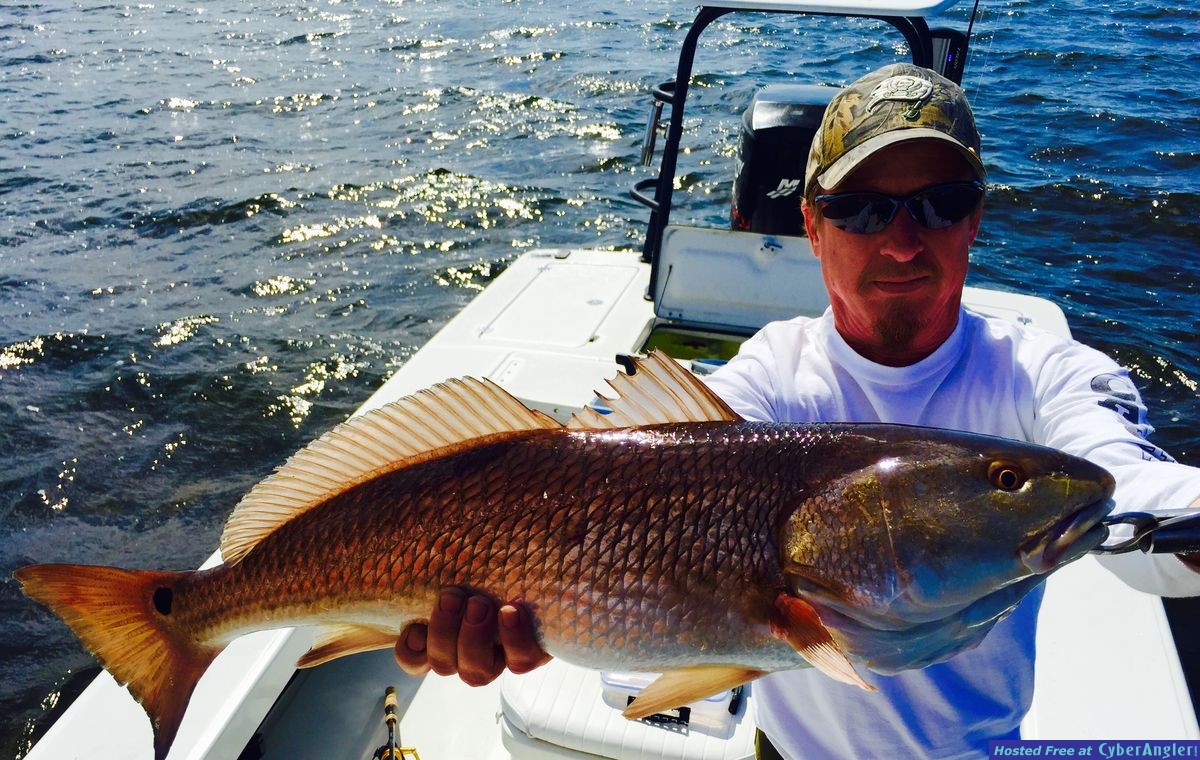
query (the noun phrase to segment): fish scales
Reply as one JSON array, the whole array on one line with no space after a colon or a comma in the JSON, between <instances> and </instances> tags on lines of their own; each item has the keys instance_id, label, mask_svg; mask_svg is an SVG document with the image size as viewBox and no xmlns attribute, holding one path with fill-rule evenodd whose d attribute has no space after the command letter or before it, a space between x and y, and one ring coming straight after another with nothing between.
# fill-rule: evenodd
<instances>
[{"instance_id":1,"label":"fish scales","mask_svg":"<svg viewBox=\"0 0 1200 760\"><path fill-rule=\"evenodd\" d=\"M856 493L839 499L830 498L827 490L805 498L800 504L793 519L804 523L804 552L796 551L791 558L793 563L823 568L826 576L835 581L832 591L848 597L858 595L873 585L869 581L889 576L898 569L891 543L886 511L861 509L861 504L879 504L885 500L878 491L878 483L854 485Z\"/></svg>"},{"instance_id":2,"label":"fish scales","mask_svg":"<svg viewBox=\"0 0 1200 760\"><path fill-rule=\"evenodd\" d=\"M804 474L794 466L801 449L813 449L817 438L802 429L761 431L758 423L715 423L609 432L541 431L517 434L364 482L304 514L269 536L238 564L215 571L176 591L178 605L197 621L220 621L220 631L198 632L201 639L226 639L265 620L293 623L320 617L320 607L371 607L372 615L389 614L394 628L430 609L440 588L456 583L488 592L500 600L521 599L533 610L545 645L589 659L623 653L641 663L671 630L682 656L693 652L738 653L773 640L767 628L769 601L784 587L774 537L783 511L800 503ZM746 618L760 621L759 630L746 630Z\"/></svg>"}]
</instances>

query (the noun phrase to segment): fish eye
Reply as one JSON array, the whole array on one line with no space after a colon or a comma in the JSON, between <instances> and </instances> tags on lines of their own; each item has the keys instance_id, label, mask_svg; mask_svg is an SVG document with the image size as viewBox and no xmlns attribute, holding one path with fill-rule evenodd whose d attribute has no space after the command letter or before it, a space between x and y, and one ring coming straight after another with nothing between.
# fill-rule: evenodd
<instances>
[{"instance_id":1,"label":"fish eye","mask_svg":"<svg viewBox=\"0 0 1200 760\"><path fill-rule=\"evenodd\" d=\"M1004 461L995 461L990 464L988 470L988 479L992 486L1002 491L1015 491L1022 487L1027 479L1019 465Z\"/></svg>"}]
</instances>

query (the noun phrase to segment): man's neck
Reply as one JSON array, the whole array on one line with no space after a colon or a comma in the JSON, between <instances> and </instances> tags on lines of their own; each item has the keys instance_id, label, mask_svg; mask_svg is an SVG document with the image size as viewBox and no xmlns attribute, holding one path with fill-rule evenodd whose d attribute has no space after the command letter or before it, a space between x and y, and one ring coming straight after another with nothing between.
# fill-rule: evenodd
<instances>
[{"instance_id":1,"label":"man's neck","mask_svg":"<svg viewBox=\"0 0 1200 760\"><path fill-rule=\"evenodd\" d=\"M950 337L957 327L958 319L944 321L941 328L933 331L919 330L902 340L898 340L896 335L888 335L886 330L878 330L868 338L864 339L859 331L844 330L837 319L835 310L835 327L848 346L865 359L880 365L892 367L902 367L914 365L936 352Z\"/></svg>"},{"instance_id":2,"label":"man's neck","mask_svg":"<svg viewBox=\"0 0 1200 760\"><path fill-rule=\"evenodd\" d=\"M933 354L942 343L928 347L904 347L882 346L858 342L843 334L843 338L852 349L861 356L877 364L893 367L901 367L913 365Z\"/></svg>"}]
</instances>

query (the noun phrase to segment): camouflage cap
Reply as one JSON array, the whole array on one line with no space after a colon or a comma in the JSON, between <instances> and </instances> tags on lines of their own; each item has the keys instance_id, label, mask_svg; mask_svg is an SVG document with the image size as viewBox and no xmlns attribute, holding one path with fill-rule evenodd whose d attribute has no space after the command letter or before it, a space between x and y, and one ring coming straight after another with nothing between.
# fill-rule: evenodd
<instances>
[{"instance_id":1,"label":"camouflage cap","mask_svg":"<svg viewBox=\"0 0 1200 760\"><path fill-rule=\"evenodd\" d=\"M820 128L813 140L806 169L805 192L810 193L815 182L825 189L833 189L865 160L880 149L902 141L927 138L944 140L957 148L981 180L987 175L980 159L980 140L972 112L962 89L952 81L928 69L905 63L898 63L883 67L859 79L838 93L828 105Z\"/></svg>"}]
</instances>

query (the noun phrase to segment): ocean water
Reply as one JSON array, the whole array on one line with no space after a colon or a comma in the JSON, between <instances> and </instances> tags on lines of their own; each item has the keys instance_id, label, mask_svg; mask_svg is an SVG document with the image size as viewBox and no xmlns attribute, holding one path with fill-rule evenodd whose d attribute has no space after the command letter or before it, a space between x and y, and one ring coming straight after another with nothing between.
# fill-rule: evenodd
<instances>
[{"instance_id":1,"label":"ocean water","mask_svg":"<svg viewBox=\"0 0 1200 760\"><path fill-rule=\"evenodd\" d=\"M292 452L346 416L517 255L536 246L638 246L646 215L626 191L649 172L637 164L650 87L673 76L675 50L695 11L689 3L438 0L275 0L120 3L27 0L0 8L0 757L19 757L97 667L60 622L21 596L9 573L27 562L67 561L178 569L196 566L214 549L225 517L240 495ZM1200 351L1200 9L1129 0L984 0L964 80L977 111L992 186L983 231L973 253L972 284L1044 295L1062 304L1076 334L1130 367L1150 406L1159 444L1187 463L1200 465ZM759 24L739 15L717 23L700 52L673 219L726 225L739 113L760 85L788 81L840 84L907 53L900 37L880 22L776 17ZM970 7L950 10L940 24L965 30Z\"/></svg>"}]
</instances>

